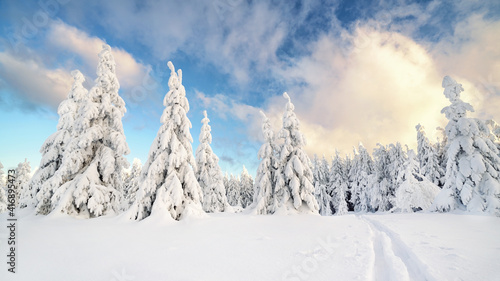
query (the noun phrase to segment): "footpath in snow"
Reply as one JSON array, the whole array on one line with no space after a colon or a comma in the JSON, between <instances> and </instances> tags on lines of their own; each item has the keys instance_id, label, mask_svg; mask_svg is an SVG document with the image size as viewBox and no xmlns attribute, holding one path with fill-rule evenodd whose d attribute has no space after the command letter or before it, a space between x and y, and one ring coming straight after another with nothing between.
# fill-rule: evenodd
<instances>
[{"instance_id":1,"label":"footpath in snow","mask_svg":"<svg viewBox=\"0 0 500 281\"><path fill-rule=\"evenodd\" d=\"M163 222L146 219L140 222L121 220L117 218L105 217L88 220L81 220L68 217L55 217L26 216L18 221L18 266L16 274L8 273L5 262L0 272L0 280L101 280L105 281L162 280L442 280L498 280L500 273L500 218L483 216L448 214L423 214L351 214L344 216L323 217L311 215L283 216L254 216L242 214L211 214L208 218L174 222ZM0 233L0 251L6 260L6 228L2 227ZM4 213L0 219L7 222Z\"/></svg>"}]
</instances>

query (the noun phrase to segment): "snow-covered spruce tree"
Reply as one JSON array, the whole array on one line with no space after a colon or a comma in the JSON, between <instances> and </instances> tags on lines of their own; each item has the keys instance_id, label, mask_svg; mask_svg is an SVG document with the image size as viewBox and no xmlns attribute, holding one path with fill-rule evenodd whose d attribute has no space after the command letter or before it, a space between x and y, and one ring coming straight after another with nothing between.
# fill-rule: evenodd
<instances>
[{"instance_id":1,"label":"snow-covered spruce tree","mask_svg":"<svg viewBox=\"0 0 500 281\"><path fill-rule=\"evenodd\" d=\"M90 90L88 98L82 97L81 103L72 133L72 140L65 149L61 167L54 176L55 183L63 183L54 193L51 200L54 211L82 217L96 217L106 214L111 214L119 211L122 192L122 170L127 167L128 163L124 156L130 152L124 134L121 120L126 111L125 104L118 92L120 86L116 75L116 65L109 45L103 45L103 49L99 54L99 61L97 69L97 77L95 86ZM59 186L55 184L51 186Z\"/></svg>"},{"instance_id":2,"label":"snow-covered spruce tree","mask_svg":"<svg viewBox=\"0 0 500 281\"><path fill-rule=\"evenodd\" d=\"M359 212L367 212L369 209L369 177L373 172L373 161L370 155L364 146L360 143L358 147L358 152L355 151L354 157L352 163L351 173L352 177L352 195L351 199L354 206L354 211Z\"/></svg>"},{"instance_id":3,"label":"snow-covered spruce tree","mask_svg":"<svg viewBox=\"0 0 500 281\"><path fill-rule=\"evenodd\" d=\"M15 207L19 207L21 201L31 204L29 197L30 194L29 189L29 182L31 178L31 170L30 163L25 158L25 161L18 164L18 166L16 169L16 177L15 182L16 190Z\"/></svg>"},{"instance_id":4,"label":"snow-covered spruce tree","mask_svg":"<svg viewBox=\"0 0 500 281\"><path fill-rule=\"evenodd\" d=\"M262 131L265 141L262 145L258 153L258 157L261 161L258 167L254 185L254 194L252 206L256 214L270 214L274 213L273 205L274 187L274 177L276 168L275 166L276 162L275 153L275 144L274 133L272 129L270 121L264 113L259 111L263 118Z\"/></svg>"},{"instance_id":5,"label":"snow-covered spruce tree","mask_svg":"<svg viewBox=\"0 0 500 281\"><path fill-rule=\"evenodd\" d=\"M240 188L241 188L239 176L234 176L236 175L231 174L228 183L228 187L226 191L226 196L227 194L228 201L231 206L237 206L241 207L241 193Z\"/></svg>"},{"instance_id":6,"label":"snow-covered spruce tree","mask_svg":"<svg viewBox=\"0 0 500 281\"><path fill-rule=\"evenodd\" d=\"M405 170L403 174L401 174L401 183L396 191L394 200L393 201L394 205L392 211L413 212L421 210L427 210L432 204L434 199L439 191L439 187L433 183L420 173L419 172L419 163L416 158L415 154L411 149L407 153L408 157L405 163Z\"/></svg>"},{"instance_id":7,"label":"snow-covered spruce tree","mask_svg":"<svg viewBox=\"0 0 500 281\"><path fill-rule=\"evenodd\" d=\"M283 144L279 148L277 160L278 160L277 167L274 204L276 211L280 209L284 212L300 210L317 213L319 208L314 195L314 187L312 183L312 174L310 160L306 153L302 150L305 145L305 140L302 134L299 130L299 121L294 112L294 106L286 92L282 95L288 100L283 118L283 126L278 136L283 140ZM306 208L301 210L302 207Z\"/></svg>"},{"instance_id":8,"label":"snow-covered spruce tree","mask_svg":"<svg viewBox=\"0 0 500 281\"><path fill-rule=\"evenodd\" d=\"M3 169L4 167L2 163L0 161L0 213L2 213L6 211L7 209L7 203L6 188L5 190L6 186L4 179L4 173Z\"/></svg>"},{"instance_id":9,"label":"snow-covered spruce tree","mask_svg":"<svg viewBox=\"0 0 500 281\"><path fill-rule=\"evenodd\" d=\"M402 183L405 170L405 164L407 160L407 155L401 144L398 142L395 144L390 144L388 152L389 154L389 183L387 192L388 200L389 204L388 209L392 209L394 205L394 200L397 190Z\"/></svg>"},{"instance_id":10,"label":"snow-covered spruce tree","mask_svg":"<svg viewBox=\"0 0 500 281\"><path fill-rule=\"evenodd\" d=\"M440 186L444 176L444 172L439 162L439 157L437 152L436 154L436 147L432 145L426 136L423 126L422 127L419 123L416 127L417 133L417 139L418 147L417 145L418 158L420 173L436 185Z\"/></svg>"},{"instance_id":11,"label":"snow-covered spruce tree","mask_svg":"<svg viewBox=\"0 0 500 281\"><path fill-rule=\"evenodd\" d=\"M200 143L196 151L196 166L195 175L203 192L203 208L205 212L223 212L228 210L229 206L224 185L222 172L218 163L219 159L212 150L210 145L212 141L211 129L206 111L203 111L204 117L202 120L202 125L199 139Z\"/></svg>"},{"instance_id":12,"label":"snow-covered spruce tree","mask_svg":"<svg viewBox=\"0 0 500 281\"><path fill-rule=\"evenodd\" d=\"M329 185L327 189L328 192L331 196L331 204L335 215L342 215L346 214L348 210L347 206L346 195L347 188L349 175L342 160L339 155L337 150L332 162L329 178Z\"/></svg>"},{"instance_id":13,"label":"snow-covered spruce tree","mask_svg":"<svg viewBox=\"0 0 500 281\"><path fill-rule=\"evenodd\" d=\"M389 170L391 161L387 147L380 144L376 144L379 146L374 149L373 155L374 161L374 171L373 175L369 177L369 189L370 207L372 211L386 211L390 209L389 194L389 188L391 175Z\"/></svg>"},{"instance_id":14,"label":"snow-covered spruce tree","mask_svg":"<svg viewBox=\"0 0 500 281\"><path fill-rule=\"evenodd\" d=\"M319 205L319 209L320 215L324 216L328 216L333 214L331 190L328 189L331 187L330 180L330 168L328 163L324 156L323 156L321 160L317 159L315 154L313 169L315 192L316 199Z\"/></svg>"},{"instance_id":15,"label":"snow-covered spruce tree","mask_svg":"<svg viewBox=\"0 0 500 281\"><path fill-rule=\"evenodd\" d=\"M240 176L240 186L241 184L240 190L241 204L242 208L246 208L251 205L253 201L254 191L253 185L254 185L253 179L251 175L248 172L248 171L244 165L243 168L242 172Z\"/></svg>"},{"instance_id":16,"label":"snow-covered spruce tree","mask_svg":"<svg viewBox=\"0 0 500 281\"><path fill-rule=\"evenodd\" d=\"M127 210L135 202L137 191L138 191L140 182L139 181L141 176L142 166L140 159L134 157L132 167L130 171L124 178L124 190L123 197L124 199L122 203L122 210Z\"/></svg>"},{"instance_id":17,"label":"snow-covered spruce tree","mask_svg":"<svg viewBox=\"0 0 500 281\"><path fill-rule=\"evenodd\" d=\"M182 73L180 69L176 72L173 64L168 62L171 73L168 83L169 91L166 95L163 102L165 109L161 117L161 126L151 147L148 159L143 168L139 189L137 193L137 198L127 214L130 218L140 220L152 215L165 216L178 220L190 215L199 215L204 213L202 208L203 194L193 170L196 166L195 159L192 152L192 137L190 133L191 123L187 116L189 106L182 80Z\"/></svg>"},{"instance_id":18,"label":"snow-covered spruce tree","mask_svg":"<svg viewBox=\"0 0 500 281\"><path fill-rule=\"evenodd\" d=\"M438 195L433 205L434 209L440 211L448 211L458 208L465 208L469 211L486 211L500 215L500 161L498 147L493 143L491 133L485 121L467 117L467 111L473 112L473 107L460 99L460 94L463 90L463 86L447 75L443 80L444 95L450 100L451 104L441 110L449 121L445 129L448 141L447 152L448 157L445 183L443 189Z\"/></svg>"},{"instance_id":19,"label":"snow-covered spruce tree","mask_svg":"<svg viewBox=\"0 0 500 281\"><path fill-rule=\"evenodd\" d=\"M88 91L82 85L85 80L84 76L77 70L71 71L74 81L72 87L66 99L62 101L58 108L59 119L57 127L57 131L47 138L40 150L42 157L39 167L32 177L28 186L28 194L26 194L25 199L20 202L20 207L33 207L40 205L41 209L45 209L49 208L52 195L54 190L43 190L42 187L46 181L52 177L61 166L63 155L65 148L70 141L75 120L79 108L78 99L83 95L87 95ZM49 188L49 185L44 186Z\"/></svg>"}]
</instances>

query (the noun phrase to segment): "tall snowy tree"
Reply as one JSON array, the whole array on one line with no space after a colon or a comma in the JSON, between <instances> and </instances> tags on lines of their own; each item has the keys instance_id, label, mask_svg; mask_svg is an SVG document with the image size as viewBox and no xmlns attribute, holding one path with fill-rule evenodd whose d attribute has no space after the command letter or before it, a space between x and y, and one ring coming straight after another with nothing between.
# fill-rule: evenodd
<instances>
[{"instance_id":1,"label":"tall snowy tree","mask_svg":"<svg viewBox=\"0 0 500 281\"><path fill-rule=\"evenodd\" d=\"M257 170L257 173L254 184L254 193L253 204L252 206L257 214L270 214L274 213L273 205L274 187L274 178L276 167L275 168L276 161L275 154L276 146L273 132L270 121L264 113L259 111L263 118L262 131L265 141L262 145L258 153L258 157L261 161Z\"/></svg>"},{"instance_id":2,"label":"tall snowy tree","mask_svg":"<svg viewBox=\"0 0 500 281\"><path fill-rule=\"evenodd\" d=\"M426 177L419 172L419 163L414 152L411 149L407 154L408 156L404 166L404 173L401 174L401 183L396 191L393 203L393 210L405 212L413 212L421 210L427 210L432 204L434 199L439 191L439 187L426 178Z\"/></svg>"},{"instance_id":3,"label":"tall snowy tree","mask_svg":"<svg viewBox=\"0 0 500 281\"><path fill-rule=\"evenodd\" d=\"M77 114L79 110L79 105L78 101L82 99L82 96L86 96L88 92L82 85L85 79L80 71L74 70L72 74L74 81L71 89L66 99L62 101L58 108L59 119L57 127L57 131L47 138L40 150L42 157L39 167L30 181L28 188L28 193L24 202L21 202L21 207L33 207L40 205L41 210L50 208L50 202L54 189L49 185L45 185L46 191L43 187L46 181L52 177L61 166L64 152L66 147L71 140L73 128ZM41 212L46 214L47 212Z\"/></svg>"},{"instance_id":4,"label":"tall snowy tree","mask_svg":"<svg viewBox=\"0 0 500 281\"><path fill-rule=\"evenodd\" d=\"M242 172L240 176L240 192L241 204L242 208L246 208L252 204L253 200L254 192L253 185L254 185L252 176L248 173L248 171L244 165L243 168Z\"/></svg>"},{"instance_id":5,"label":"tall snowy tree","mask_svg":"<svg viewBox=\"0 0 500 281\"><path fill-rule=\"evenodd\" d=\"M449 121L445 129L448 141L447 152L448 157L445 183L443 189L438 195L434 204L434 209L442 212L464 207L469 211L486 211L500 215L500 165L499 150L492 140L491 133L485 121L467 117L467 111L473 112L473 107L460 99L460 95L463 90L463 86L447 75L443 80L444 94L452 103L441 110Z\"/></svg>"},{"instance_id":6,"label":"tall snowy tree","mask_svg":"<svg viewBox=\"0 0 500 281\"><path fill-rule=\"evenodd\" d=\"M360 143L358 147L358 152L355 151L354 158L353 157L351 172L352 170L352 192L351 199L354 206L354 211L359 212L367 212L369 209L369 177L373 172L373 161L370 155L364 146Z\"/></svg>"},{"instance_id":7,"label":"tall snowy tree","mask_svg":"<svg viewBox=\"0 0 500 281\"><path fill-rule=\"evenodd\" d=\"M278 167L276 175L275 198L275 206L276 210L281 209L285 212L292 210L298 211L303 207L310 212L317 213L319 208L314 195L314 187L312 183L312 174L310 160L306 153L302 150L306 143L302 134L299 130L299 121L294 112L294 107L288 94L284 93L284 97L288 100L283 118L283 126L278 136L284 141L279 149L278 158Z\"/></svg>"},{"instance_id":8,"label":"tall snowy tree","mask_svg":"<svg viewBox=\"0 0 500 281\"><path fill-rule=\"evenodd\" d=\"M166 95L163 102L165 109L161 117L162 124L150 149L148 160L144 166L141 179L141 184L137 193L137 199L127 214L130 218L140 220L152 215L169 216L175 220L179 220L190 215L199 215L204 213L202 208L203 196L201 188L194 173L193 167L197 168L192 151L192 137L190 133L191 123L187 116L189 106L182 80L182 73L180 69L176 72L173 64L168 62L171 73L168 83L169 91Z\"/></svg>"},{"instance_id":9,"label":"tall snowy tree","mask_svg":"<svg viewBox=\"0 0 500 281\"><path fill-rule=\"evenodd\" d=\"M348 210L346 198L346 193L349 180L349 171L345 168L345 164L340 157L337 151L336 154L332 162L329 179L329 187L327 188L328 192L331 196L332 200L331 202L335 215L342 215L346 214Z\"/></svg>"},{"instance_id":10,"label":"tall snowy tree","mask_svg":"<svg viewBox=\"0 0 500 281\"><path fill-rule=\"evenodd\" d=\"M109 45L104 45L99 55L96 84L89 92L89 99L82 98L72 135L72 140L65 149L61 168L56 173L61 173L54 177L56 182L64 182L54 193L51 200L54 207L54 211L82 217L94 217L119 212L123 180L122 175L122 170L127 167L128 163L124 156L130 152L124 134L121 120L126 111L125 104L118 92L120 86L116 74L116 65Z\"/></svg>"},{"instance_id":11,"label":"tall snowy tree","mask_svg":"<svg viewBox=\"0 0 500 281\"><path fill-rule=\"evenodd\" d=\"M218 163L219 159L212 150L210 145L212 141L211 126L208 124L210 120L208 119L206 111L203 111L204 117L202 120L202 125L199 139L200 143L196 151L196 167L195 174L198 181L203 192L203 209L207 212L223 212L228 210L230 206L227 199L223 179L223 175L220 167Z\"/></svg>"},{"instance_id":12,"label":"tall snowy tree","mask_svg":"<svg viewBox=\"0 0 500 281\"><path fill-rule=\"evenodd\" d=\"M16 207L21 206L21 202L29 202L30 193L29 190L29 182L31 178L31 167L29 162L25 158L25 161L18 164L18 166L16 169L16 180L15 178L16 194L15 205Z\"/></svg>"},{"instance_id":13,"label":"tall snowy tree","mask_svg":"<svg viewBox=\"0 0 500 281\"><path fill-rule=\"evenodd\" d=\"M420 173L436 185L440 186L443 179L444 173L439 162L439 157L435 147L431 144L428 138L426 137L424 129L419 123L416 127L417 133L417 139L418 147L417 145L418 158Z\"/></svg>"},{"instance_id":14,"label":"tall snowy tree","mask_svg":"<svg viewBox=\"0 0 500 281\"><path fill-rule=\"evenodd\" d=\"M123 197L124 199L122 203L122 210L126 210L135 202L137 192L139 188L142 166L140 159L134 158L131 170L124 178L124 192Z\"/></svg>"},{"instance_id":15,"label":"tall snowy tree","mask_svg":"<svg viewBox=\"0 0 500 281\"><path fill-rule=\"evenodd\" d=\"M396 144L390 144L388 152L389 152L389 159L390 163L389 165L390 183L388 191L389 201L391 205L389 209L393 207L392 205L394 197L395 197L396 191L402 183L403 179L403 176L405 172L405 164L407 160L406 152L398 141Z\"/></svg>"},{"instance_id":16,"label":"tall snowy tree","mask_svg":"<svg viewBox=\"0 0 500 281\"><path fill-rule=\"evenodd\" d=\"M231 174L228 183L228 187L226 191L226 193L228 200L229 204L234 207L238 206L241 207L241 192L240 188L241 188L240 180L239 176L234 176L236 175Z\"/></svg>"},{"instance_id":17,"label":"tall snowy tree","mask_svg":"<svg viewBox=\"0 0 500 281\"><path fill-rule=\"evenodd\" d=\"M387 147L380 144L376 144L379 146L374 149L373 155L374 161L374 171L373 175L369 177L369 186L368 190L370 190L369 196L370 200L370 206L371 210L376 211L388 211L391 207L389 200L390 196L389 197L390 179L391 178L390 169L391 161Z\"/></svg>"},{"instance_id":18,"label":"tall snowy tree","mask_svg":"<svg viewBox=\"0 0 500 281\"><path fill-rule=\"evenodd\" d=\"M316 154L315 156L313 171L313 174L315 190L315 194L319 207L320 215L324 216L333 215L332 202L332 197L330 189L330 168L327 160L323 156L321 160L317 159Z\"/></svg>"}]
</instances>

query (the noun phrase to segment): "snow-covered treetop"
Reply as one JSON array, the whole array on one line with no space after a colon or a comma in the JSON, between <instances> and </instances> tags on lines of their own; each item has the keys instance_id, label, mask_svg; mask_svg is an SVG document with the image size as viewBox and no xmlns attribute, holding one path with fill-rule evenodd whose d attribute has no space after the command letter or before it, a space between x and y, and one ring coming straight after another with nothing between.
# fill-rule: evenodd
<instances>
[{"instance_id":1,"label":"snow-covered treetop","mask_svg":"<svg viewBox=\"0 0 500 281\"><path fill-rule=\"evenodd\" d=\"M288 94L284 92L283 96L288 100L285 112L283 116L283 127L280 133L280 137L285 139L285 146L291 146L297 148L302 148L306 144L305 139L301 132L299 131L299 127L300 123L294 112L294 106Z\"/></svg>"},{"instance_id":2,"label":"snow-covered treetop","mask_svg":"<svg viewBox=\"0 0 500 281\"><path fill-rule=\"evenodd\" d=\"M452 104L442 109L441 112L445 114L446 118L453 121L457 121L461 118L466 116L467 111L475 112L473 108L469 103L463 102L460 98L460 93L464 91L463 86L455 81L455 80L448 76L445 76L443 80L442 85L444 89L444 95L449 99Z\"/></svg>"},{"instance_id":3,"label":"snow-covered treetop","mask_svg":"<svg viewBox=\"0 0 500 281\"><path fill-rule=\"evenodd\" d=\"M212 141L211 131L211 127L208 123L210 122L209 118L207 117L207 113L208 112L204 111L203 112L204 117L201 122L203 124L201 130L201 132L199 138L200 143L205 143L210 144Z\"/></svg>"},{"instance_id":4,"label":"snow-covered treetop","mask_svg":"<svg viewBox=\"0 0 500 281\"><path fill-rule=\"evenodd\" d=\"M271 142L272 141L274 137L274 133L272 129L270 121L264 113L265 112L260 111L260 113L263 118L262 130L264 137L265 140L269 142Z\"/></svg>"}]
</instances>

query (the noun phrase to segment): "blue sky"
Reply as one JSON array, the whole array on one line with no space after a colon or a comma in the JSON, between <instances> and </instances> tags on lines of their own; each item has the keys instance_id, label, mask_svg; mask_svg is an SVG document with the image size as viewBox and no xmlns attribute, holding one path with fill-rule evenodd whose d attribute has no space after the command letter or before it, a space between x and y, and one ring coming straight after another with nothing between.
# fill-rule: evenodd
<instances>
[{"instance_id":1,"label":"blue sky","mask_svg":"<svg viewBox=\"0 0 500 281\"><path fill-rule=\"evenodd\" d=\"M465 99L473 104L479 117L498 119L500 76L500 7L499 1L315 1L256 1L234 0L196 1L86 1L62 0L19 1L0 1L0 121L0 160L8 169L27 158L35 169L40 161L39 149L46 138L56 130L58 105L67 95L71 82L70 70L79 69L87 78L87 88L92 86L100 47L104 41L113 47L121 86L120 93L129 109L123 120L125 133L131 150L130 161L135 157L145 161L158 128L169 73L166 66L168 59L183 70L183 81L191 107L188 116L192 122L193 150L197 148L203 110L208 110L213 136L212 146L224 171L239 173L243 164L254 174L258 164L257 152L261 144L259 109L271 118L276 132L280 127L280 120L285 103L281 93L289 91L308 143L306 150L309 154L332 155L335 149L348 154L360 141L371 150L378 142L386 144L397 140L414 147L416 135L414 126L422 122L432 140L439 136L433 128L447 124L440 111L447 103L442 94L441 80L444 75L452 75L466 87Z\"/></svg>"}]
</instances>

